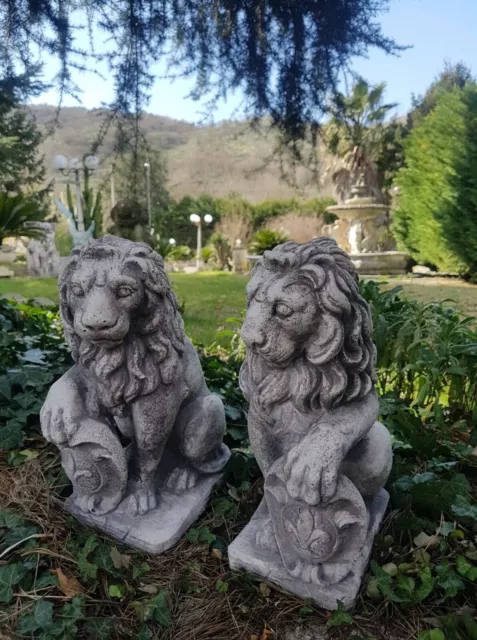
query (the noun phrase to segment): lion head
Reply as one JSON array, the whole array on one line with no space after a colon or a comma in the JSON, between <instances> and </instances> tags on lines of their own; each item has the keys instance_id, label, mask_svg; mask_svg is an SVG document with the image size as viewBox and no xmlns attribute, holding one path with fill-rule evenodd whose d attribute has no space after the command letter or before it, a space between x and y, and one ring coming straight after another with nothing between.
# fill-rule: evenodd
<instances>
[{"instance_id":1,"label":"lion head","mask_svg":"<svg viewBox=\"0 0 477 640\"><path fill-rule=\"evenodd\" d=\"M74 360L91 371L101 388L101 401L113 412L138 397L154 390L161 380L164 384L171 384L180 354L184 351L185 334L177 300L166 275L162 258L145 243L136 243L118 237L107 235L82 247L75 248L61 272L59 279L61 317Z\"/></svg>"},{"instance_id":2,"label":"lion head","mask_svg":"<svg viewBox=\"0 0 477 640\"><path fill-rule=\"evenodd\" d=\"M346 253L339 248L333 239L324 237L302 244L291 241L266 252L253 269L247 289L247 312L241 335L247 347L247 356L241 375L241 383L244 393L265 409L290 399L303 411L331 408L365 396L371 389L375 380L375 347L372 341L372 325L369 307L360 294L356 270Z\"/></svg>"}]
</instances>

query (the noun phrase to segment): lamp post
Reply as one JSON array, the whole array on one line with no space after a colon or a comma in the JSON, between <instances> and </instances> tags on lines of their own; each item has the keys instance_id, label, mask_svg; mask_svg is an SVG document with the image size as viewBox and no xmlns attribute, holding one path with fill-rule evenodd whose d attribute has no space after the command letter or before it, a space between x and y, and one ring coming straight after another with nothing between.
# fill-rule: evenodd
<instances>
[{"instance_id":1,"label":"lamp post","mask_svg":"<svg viewBox=\"0 0 477 640\"><path fill-rule=\"evenodd\" d=\"M197 271L200 271L201 265L202 238L202 220L200 216L196 214L192 214L190 217L191 222L196 225L197 229L197 254L196 263ZM213 220L213 218L210 214L206 214L203 219L206 224L210 224Z\"/></svg>"},{"instance_id":2,"label":"lamp post","mask_svg":"<svg viewBox=\"0 0 477 640\"><path fill-rule=\"evenodd\" d=\"M150 170L150 163L145 161L144 166L146 169L146 190L148 218L148 227L151 232L152 225L151 202L151 193Z\"/></svg>"},{"instance_id":3,"label":"lamp post","mask_svg":"<svg viewBox=\"0 0 477 640\"><path fill-rule=\"evenodd\" d=\"M76 158L68 159L62 155L56 155L53 161L53 165L55 169L65 176L71 175L72 171L75 175L76 197L76 206L77 230L80 232L85 232L84 215L82 207L81 182L80 174L87 171L92 172L98 168L99 164L99 159L94 155L86 156L83 161Z\"/></svg>"}]
</instances>

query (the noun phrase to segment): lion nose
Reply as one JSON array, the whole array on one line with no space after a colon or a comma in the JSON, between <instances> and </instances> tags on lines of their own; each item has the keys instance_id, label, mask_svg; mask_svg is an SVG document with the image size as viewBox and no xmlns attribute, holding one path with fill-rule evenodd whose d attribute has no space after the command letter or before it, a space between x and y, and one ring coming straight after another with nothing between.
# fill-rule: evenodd
<instances>
[{"instance_id":1,"label":"lion nose","mask_svg":"<svg viewBox=\"0 0 477 640\"><path fill-rule=\"evenodd\" d=\"M101 330L110 328L114 327L116 323L116 319L110 317L108 318L103 317L99 316L91 316L83 317L82 322L84 326L88 329L93 330Z\"/></svg>"},{"instance_id":2,"label":"lion nose","mask_svg":"<svg viewBox=\"0 0 477 640\"><path fill-rule=\"evenodd\" d=\"M246 345L251 348L258 348L264 345L266 338L263 332L258 329L254 324L246 321L242 327L241 331L241 335L242 339Z\"/></svg>"}]
</instances>

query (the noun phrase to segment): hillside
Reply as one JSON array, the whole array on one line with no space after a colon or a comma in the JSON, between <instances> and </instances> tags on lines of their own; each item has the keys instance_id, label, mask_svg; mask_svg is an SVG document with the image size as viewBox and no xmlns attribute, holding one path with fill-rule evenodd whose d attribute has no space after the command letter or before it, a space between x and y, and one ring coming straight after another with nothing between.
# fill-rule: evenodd
<instances>
[{"instance_id":1,"label":"hillside","mask_svg":"<svg viewBox=\"0 0 477 640\"><path fill-rule=\"evenodd\" d=\"M216 196L225 196L234 192L251 201L256 202L269 198L287 198L296 195L295 189L282 180L278 160L271 160L275 142L271 135L266 136L253 132L247 122L226 122L215 125L201 126L165 117L148 114L142 120L142 128L151 148L163 151L167 159L169 181L168 188L174 197L195 196L206 193ZM49 179L55 178L57 189L61 190L62 178L58 178L51 166L52 159L58 152L70 157L79 157L88 152L97 136L104 118L104 112L87 110L81 107L63 107L56 122L56 107L48 105L31 105L30 109L40 126L46 131L52 131L42 145ZM318 188L310 172L303 168L297 171L297 182L300 195L310 198L320 194L327 195L331 193L331 184L325 182L322 189ZM110 164L114 141L114 130L107 133L98 154L105 168Z\"/></svg>"}]
</instances>

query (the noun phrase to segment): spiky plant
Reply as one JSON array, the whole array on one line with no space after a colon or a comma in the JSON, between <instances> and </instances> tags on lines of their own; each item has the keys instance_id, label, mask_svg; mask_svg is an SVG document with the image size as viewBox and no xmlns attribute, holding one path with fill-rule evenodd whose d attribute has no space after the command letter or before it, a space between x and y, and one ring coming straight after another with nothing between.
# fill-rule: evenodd
<instances>
[{"instance_id":1,"label":"spiky plant","mask_svg":"<svg viewBox=\"0 0 477 640\"><path fill-rule=\"evenodd\" d=\"M43 231L34 225L35 223L44 221L45 211L35 202L20 194L14 196L10 195L6 192L0 192L0 247L6 237L26 237L34 239L43 237Z\"/></svg>"}]
</instances>

